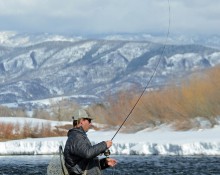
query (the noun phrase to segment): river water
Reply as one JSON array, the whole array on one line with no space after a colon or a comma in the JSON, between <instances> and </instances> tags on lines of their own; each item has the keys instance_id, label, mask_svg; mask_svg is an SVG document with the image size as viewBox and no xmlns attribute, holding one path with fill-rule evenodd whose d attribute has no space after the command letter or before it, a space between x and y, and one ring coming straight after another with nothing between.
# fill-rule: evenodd
<instances>
[{"instance_id":1,"label":"river water","mask_svg":"<svg viewBox=\"0 0 220 175\"><path fill-rule=\"evenodd\" d=\"M159 156L111 156L116 159L117 159L118 163L116 167L108 169L102 172L105 175L220 175L220 156ZM53 156L0 156L0 175L47 175L47 167L51 160Z\"/></svg>"}]
</instances>

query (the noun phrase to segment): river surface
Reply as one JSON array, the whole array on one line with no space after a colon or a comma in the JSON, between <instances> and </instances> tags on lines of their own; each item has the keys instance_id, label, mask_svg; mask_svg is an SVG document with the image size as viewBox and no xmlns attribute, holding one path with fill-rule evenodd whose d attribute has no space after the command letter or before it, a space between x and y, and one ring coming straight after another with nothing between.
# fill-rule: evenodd
<instances>
[{"instance_id":1,"label":"river surface","mask_svg":"<svg viewBox=\"0 0 220 175\"><path fill-rule=\"evenodd\" d=\"M102 172L105 175L220 175L220 156L110 156L117 159L118 163L116 167L108 169ZM0 175L47 175L47 168L54 156L41 156L0 156Z\"/></svg>"}]
</instances>

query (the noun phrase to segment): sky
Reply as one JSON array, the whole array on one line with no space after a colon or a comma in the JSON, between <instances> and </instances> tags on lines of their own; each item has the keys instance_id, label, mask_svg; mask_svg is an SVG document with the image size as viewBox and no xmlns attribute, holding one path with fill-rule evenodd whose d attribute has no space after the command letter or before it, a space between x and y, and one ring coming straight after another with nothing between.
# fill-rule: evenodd
<instances>
[{"instance_id":1,"label":"sky","mask_svg":"<svg viewBox=\"0 0 220 175\"><path fill-rule=\"evenodd\" d=\"M136 0L56 0L0 0L0 31L13 31L25 33L47 33L85 35L104 34L127 33L137 33L160 34L164 35L167 32L170 19L170 34L188 34L211 35L217 35L220 29L220 0Z\"/></svg>"}]
</instances>

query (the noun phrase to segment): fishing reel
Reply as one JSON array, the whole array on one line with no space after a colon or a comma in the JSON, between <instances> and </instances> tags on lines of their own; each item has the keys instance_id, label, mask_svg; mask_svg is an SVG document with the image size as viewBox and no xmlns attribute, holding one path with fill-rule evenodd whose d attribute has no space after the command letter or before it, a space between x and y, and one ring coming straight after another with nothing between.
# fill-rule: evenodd
<instances>
[{"instance_id":1,"label":"fishing reel","mask_svg":"<svg viewBox=\"0 0 220 175\"><path fill-rule=\"evenodd\" d=\"M107 157L111 156L109 155L111 154L109 149L107 149L106 151L105 149L104 155Z\"/></svg>"}]
</instances>

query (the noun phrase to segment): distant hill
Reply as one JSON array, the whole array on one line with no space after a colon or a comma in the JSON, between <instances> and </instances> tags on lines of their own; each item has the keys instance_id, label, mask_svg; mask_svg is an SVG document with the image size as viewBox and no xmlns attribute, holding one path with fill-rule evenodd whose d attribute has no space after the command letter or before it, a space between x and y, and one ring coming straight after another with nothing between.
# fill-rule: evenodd
<instances>
[{"instance_id":1,"label":"distant hill","mask_svg":"<svg viewBox=\"0 0 220 175\"><path fill-rule=\"evenodd\" d=\"M59 38L46 39L27 44L21 38L15 45L5 44L0 44L0 104L16 103L21 104L27 101L45 99L57 97L68 96L80 103L84 104L96 101L101 101L106 94L113 93L121 89L126 89L130 87L135 87L140 88L144 87L152 74L161 55L164 45L161 43L156 43L144 40L140 41L122 40L92 39L83 39L79 38L75 40ZM184 76L193 71L202 69L214 66L220 63L220 50L218 49L196 44L186 44L184 45L176 44L167 45L157 72L150 86L160 86L166 84L168 80Z\"/></svg>"}]
</instances>

